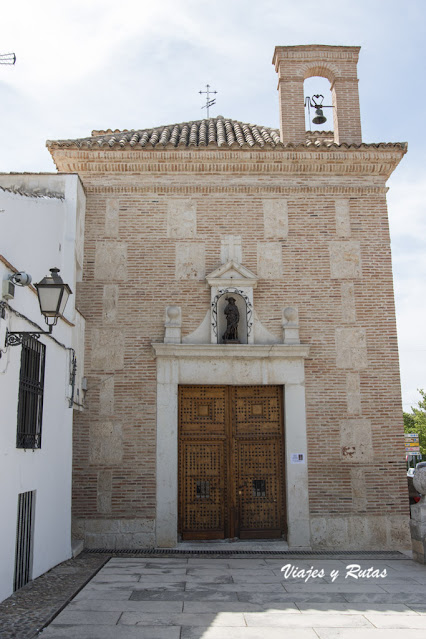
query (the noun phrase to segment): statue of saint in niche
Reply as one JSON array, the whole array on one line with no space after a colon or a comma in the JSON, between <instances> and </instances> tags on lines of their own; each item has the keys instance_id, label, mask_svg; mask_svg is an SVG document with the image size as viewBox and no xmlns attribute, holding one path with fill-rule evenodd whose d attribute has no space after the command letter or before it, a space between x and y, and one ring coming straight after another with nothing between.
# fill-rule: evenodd
<instances>
[{"instance_id":1,"label":"statue of saint in niche","mask_svg":"<svg viewBox=\"0 0 426 639\"><path fill-rule=\"evenodd\" d=\"M227 328L222 338L225 342L228 341L239 341L238 338L239 311L235 303L235 298L231 297L225 298L228 302L224 310L227 322Z\"/></svg>"}]
</instances>

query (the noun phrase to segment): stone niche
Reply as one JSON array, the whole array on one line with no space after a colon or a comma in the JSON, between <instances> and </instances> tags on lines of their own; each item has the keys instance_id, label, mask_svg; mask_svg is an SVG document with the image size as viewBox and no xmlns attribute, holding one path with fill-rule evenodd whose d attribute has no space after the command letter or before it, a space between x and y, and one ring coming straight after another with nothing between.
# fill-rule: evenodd
<instances>
[{"instance_id":1,"label":"stone niche","mask_svg":"<svg viewBox=\"0 0 426 639\"><path fill-rule=\"evenodd\" d=\"M233 297L239 311L238 339L243 344L254 344L254 338L253 325L254 321L253 312L253 290L257 285L257 276L247 268L231 260L208 275L206 279L211 289L211 344L223 344L223 335L226 331L227 323L224 310L228 302L226 298Z\"/></svg>"},{"instance_id":2,"label":"stone niche","mask_svg":"<svg viewBox=\"0 0 426 639\"><path fill-rule=\"evenodd\" d=\"M282 335L272 334L262 323L255 310L253 303L253 291L257 286L258 276L234 260L231 260L208 275L206 279L211 291L210 307L200 325L194 328L192 332L181 337L181 333L171 336L171 328L170 318L166 317L165 330L165 343L171 343L229 345L233 343L222 339L227 327L227 319L224 311L228 302L227 298L233 297L239 311L238 336L238 342L232 342L239 345L269 344L299 344L298 311L292 307L283 308ZM169 312L173 307L167 307ZM180 320L179 326L183 325Z\"/></svg>"},{"instance_id":3,"label":"stone niche","mask_svg":"<svg viewBox=\"0 0 426 639\"><path fill-rule=\"evenodd\" d=\"M252 314L248 306L248 303L243 295L236 289L235 291L231 289L221 294L220 296L214 304L214 307L217 315L216 319L217 333L217 343L221 344L225 343L224 336L227 329L227 320L224 311L231 296L234 300L239 312L238 335L238 339L241 344L248 344L248 329L247 316L249 311L250 317Z\"/></svg>"}]
</instances>

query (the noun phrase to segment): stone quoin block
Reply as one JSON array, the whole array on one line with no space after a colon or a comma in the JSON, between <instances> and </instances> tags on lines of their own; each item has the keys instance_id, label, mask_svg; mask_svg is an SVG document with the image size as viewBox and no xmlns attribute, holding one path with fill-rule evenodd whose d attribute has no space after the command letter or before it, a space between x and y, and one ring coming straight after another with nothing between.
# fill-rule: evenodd
<instances>
[{"instance_id":1,"label":"stone quoin block","mask_svg":"<svg viewBox=\"0 0 426 639\"><path fill-rule=\"evenodd\" d=\"M343 323L356 323L356 312L355 293L354 282L350 281L342 281L341 284L342 315L342 319Z\"/></svg>"},{"instance_id":2,"label":"stone quoin block","mask_svg":"<svg viewBox=\"0 0 426 639\"><path fill-rule=\"evenodd\" d=\"M115 377L111 376L106 379L100 384L99 393L99 413L102 415L110 415L114 413L114 378Z\"/></svg>"},{"instance_id":3,"label":"stone quoin block","mask_svg":"<svg viewBox=\"0 0 426 639\"><path fill-rule=\"evenodd\" d=\"M113 323L117 321L118 306L119 286L115 284L108 284L104 285L103 296L103 317L104 323Z\"/></svg>"},{"instance_id":4,"label":"stone quoin block","mask_svg":"<svg viewBox=\"0 0 426 639\"><path fill-rule=\"evenodd\" d=\"M115 241L100 241L96 243L95 262L95 279L107 281L127 281L127 243Z\"/></svg>"},{"instance_id":5,"label":"stone quoin block","mask_svg":"<svg viewBox=\"0 0 426 639\"><path fill-rule=\"evenodd\" d=\"M359 373L353 372L348 372L346 376L346 389L347 409L348 415L360 415L362 411L361 406L360 376Z\"/></svg>"},{"instance_id":6,"label":"stone quoin block","mask_svg":"<svg viewBox=\"0 0 426 639\"><path fill-rule=\"evenodd\" d=\"M335 338L336 342L336 362L337 368L359 370L367 368L368 365L367 354L366 333L364 328L336 328Z\"/></svg>"},{"instance_id":7,"label":"stone quoin block","mask_svg":"<svg viewBox=\"0 0 426 639\"><path fill-rule=\"evenodd\" d=\"M364 469L362 468L351 468L350 475L351 479L352 499L352 503L354 511L364 511L367 506L367 493Z\"/></svg>"},{"instance_id":8,"label":"stone quoin block","mask_svg":"<svg viewBox=\"0 0 426 639\"><path fill-rule=\"evenodd\" d=\"M175 274L176 280L202 280L205 276L205 249L204 244L198 243L183 243L181 242L176 244L176 267Z\"/></svg>"},{"instance_id":9,"label":"stone quoin block","mask_svg":"<svg viewBox=\"0 0 426 639\"><path fill-rule=\"evenodd\" d=\"M119 201L116 199L108 199L106 203L105 220L105 235L112 237L117 237L119 233Z\"/></svg>"},{"instance_id":10,"label":"stone quoin block","mask_svg":"<svg viewBox=\"0 0 426 639\"><path fill-rule=\"evenodd\" d=\"M283 275L282 248L280 242L258 242L257 248L258 252L257 258L258 270L258 276L263 279L275 280L280 279Z\"/></svg>"},{"instance_id":11,"label":"stone quoin block","mask_svg":"<svg viewBox=\"0 0 426 639\"><path fill-rule=\"evenodd\" d=\"M105 422L91 424L90 431L89 456L89 460L91 464L101 464L105 465L119 463L121 462L123 453L122 428L120 423L107 421Z\"/></svg>"},{"instance_id":12,"label":"stone quoin block","mask_svg":"<svg viewBox=\"0 0 426 639\"><path fill-rule=\"evenodd\" d=\"M333 241L329 243L330 257L330 268L331 278L357 278L361 277L361 263L360 246L358 241L352 240L350 241Z\"/></svg>"},{"instance_id":13,"label":"stone quoin block","mask_svg":"<svg viewBox=\"0 0 426 639\"><path fill-rule=\"evenodd\" d=\"M92 334L92 345L91 364L93 369L98 369L104 371L112 371L123 368L124 362L124 335L120 330L112 329L93 329Z\"/></svg>"},{"instance_id":14,"label":"stone quoin block","mask_svg":"<svg viewBox=\"0 0 426 639\"><path fill-rule=\"evenodd\" d=\"M177 199L175 200L169 200L167 204L167 236L171 238L194 238L196 235L196 205L194 201Z\"/></svg>"},{"instance_id":15,"label":"stone quoin block","mask_svg":"<svg viewBox=\"0 0 426 639\"><path fill-rule=\"evenodd\" d=\"M359 418L360 419L348 419L340 421L340 452L341 460L347 463L366 463L373 460L372 436L371 429L371 420Z\"/></svg>"},{"instance_id":16,"label":"stone quoin block","mask_svg":"<svg viewBox=\"0 0 426 639\"><path fill-rule=\"evenodd\" d=\"M287 236L289 231L288 226L288 205L287 200L281 199L267 199L263 201L264 230L265 238L268 239L285 239Z\"/></svg>"},{"instance_id":17,"label":"stone quoin block","mask_svg":"<svg viewBox=\"0 0 426 639\"><path fill-rule=\"evenodd\" d=\"M337 236L342 237L348 237L351 235L350 218L350 201L347 199L340 199L335 201L336 228L336 232Z\"/></svg>"},{"instance_id":18,"label":"stone quoin block","mask_svg":"<svg viewBox=\"0 0 426 639\"><path fill-rule=\"evenodd\" d=\"M112 471L108 470L102 470L98 472L97 497L97 509L98 513L107 514L111 512L112 506Z\"/></svg>"}]
</instances>

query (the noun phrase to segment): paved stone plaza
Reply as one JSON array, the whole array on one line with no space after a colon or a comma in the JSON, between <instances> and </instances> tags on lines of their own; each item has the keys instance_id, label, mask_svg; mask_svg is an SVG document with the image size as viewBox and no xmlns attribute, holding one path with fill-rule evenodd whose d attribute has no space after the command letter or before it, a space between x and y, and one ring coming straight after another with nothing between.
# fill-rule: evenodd
<instances>
[{"instance_id":1,"label":"paved stone plaza","mask_svg":"<svg viewBox=\"0 0 426 639\"><path fill-rule=\"evenodd\" d=\"M41 639L281 639L395 639L408 636L412 639L423 639L426 635L426 568L406 558L384 559L378 555L367 559L314 556L295 559L260 554L249 558L232 555L210 557L190 556L128 558L112 557L40 635ZM307 575L285 578L281 569L286 563L307 571L312 567L322 573L305 581ZM348 564L359 564L364 571L371 567L383 576L345 577Z\"/></svg>"}]
</instances>

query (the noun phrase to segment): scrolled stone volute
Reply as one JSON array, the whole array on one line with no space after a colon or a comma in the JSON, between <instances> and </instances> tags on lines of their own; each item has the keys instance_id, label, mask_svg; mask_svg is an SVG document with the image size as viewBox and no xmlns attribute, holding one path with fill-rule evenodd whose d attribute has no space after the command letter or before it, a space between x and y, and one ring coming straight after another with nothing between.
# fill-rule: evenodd
<instances>
[{"instance_id":1,"label":"scrolled stone volute","mask_svg":"<svg viewBox=\"0 0 426 639\"><path fill-rule=\"evenodd\" d=\"M415 488L422 496L422 501L426 501L425 499L426 493L426 462L422 462L417 465L413 478L413 484Z\"/></svg>"}]
</instances>

